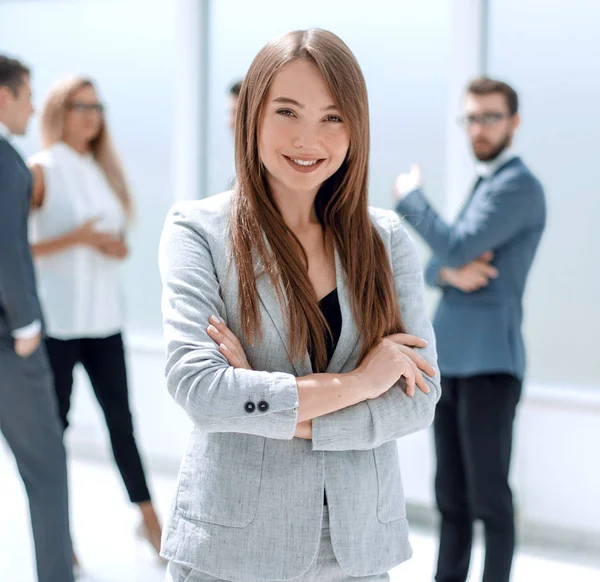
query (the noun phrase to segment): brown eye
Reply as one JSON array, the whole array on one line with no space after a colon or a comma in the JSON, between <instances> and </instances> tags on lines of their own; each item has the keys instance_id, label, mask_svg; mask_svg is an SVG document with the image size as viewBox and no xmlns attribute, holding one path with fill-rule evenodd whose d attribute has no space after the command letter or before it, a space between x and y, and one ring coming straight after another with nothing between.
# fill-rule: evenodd
<instances>
[{"instance_id":1,"label":"brown eye","mask_svg":"<svg viewBox=\"0 0 600 582\"><path fill-rule=\"evenodd\" d=\"M277 111L276 109L276 113L283 116L291 117L295 114L294 113L292 110L288 109L278 109Z\"/></svg>"}]
</instances>

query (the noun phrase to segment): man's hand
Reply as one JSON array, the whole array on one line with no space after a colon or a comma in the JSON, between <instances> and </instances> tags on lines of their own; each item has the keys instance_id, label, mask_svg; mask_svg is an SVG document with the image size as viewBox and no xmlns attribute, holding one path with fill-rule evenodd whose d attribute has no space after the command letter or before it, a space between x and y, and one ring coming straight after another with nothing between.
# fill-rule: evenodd
<instances>
[{"instance_id":1,"label":"man's hand","mask_svg":"<svg viewBox=\"0 0 600 582\"><path fill-rule=\"evenodd\" d=\"M419 164L412 164L408 173L402 173L397 176L394 182L393 189L393 196L396 201L400 201L409 193L414 190L422 187L422 173Z\"/></svg>"},{"instance_id":2,"label":"man's hand","mask_svg":"<svg viewBox=\"0 0 600 582\"><path fill-rule=\"evenodd\" d=\"M498 270L489 263L493 258L493 253L489 250L477 259L469 263L458 269L443 267L440 271L439 277L441 282L456 288L466 293L471 293L487 286L490 279L495 279L498 275Z\"/></svg>"},{"instance_id":3,"label":"man's hand","mask_svg":"<svg viewBox=\"0 0 600 582\"><path fill-rule=\"evenodd\" d=\"M33 354L39 346L41 341L41 335L39 332L37 335L31 338L16 338L14 341L14 347L16 354L22 358L26 358Z\"/></svg>"}]
</instances>

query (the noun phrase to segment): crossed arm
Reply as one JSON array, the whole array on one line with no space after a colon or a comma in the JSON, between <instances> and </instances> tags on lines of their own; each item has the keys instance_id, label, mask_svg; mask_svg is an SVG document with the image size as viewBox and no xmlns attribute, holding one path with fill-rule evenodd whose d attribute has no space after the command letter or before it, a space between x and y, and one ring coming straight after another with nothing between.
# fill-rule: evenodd
<instances>
[{"instance_id":1,"label":"crossed arm","mask_svg":"<svg viewBox=\"0 0 600 582\"><path fill-rule=\"evenodd\" d=\"M421 265L411 241L395 215L392 257L396 286L400 296L401 310L408 331L427 340L427 347L416 348L431 367L432 376L423 375L424 387L415 390L416 378L414 360L405 357L398 344L388 339L378 349L384 350L381 361L390 363L386 355L393 355L395 378L376 385L357 381L352 374L314 374L301 378L282 372L267 372L232 366L206 328L210 316L224 314L213 257L203 225L206 219L193 205L179 204L172 210L165 225L160 247L160 267L163 284L163 316L167 350L166 376L169 392L197 426L208 432L236 432L289 440L296 435L309 436L303 421L312 419L312 445L314 450L336 450L369 449L427 427L432 422L435 405L440 396L439 377L436 367L435 341L424 303ZM249 414L243 408L248 401L269 406L259 406ZM383 374L385 366L376 366L375 376ZM408 389L408 378L413 376L412 394Z\"/></svg>"}]
</instances>

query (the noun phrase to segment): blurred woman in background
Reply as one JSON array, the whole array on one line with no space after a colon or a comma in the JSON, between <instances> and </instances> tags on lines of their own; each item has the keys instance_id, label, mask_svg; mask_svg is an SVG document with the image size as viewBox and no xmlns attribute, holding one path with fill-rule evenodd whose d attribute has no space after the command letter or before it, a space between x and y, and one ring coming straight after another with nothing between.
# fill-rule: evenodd
<instances>
[{"instance_id":1,"label":"blurred woman in background","mask_svg":"<svg viewBox=\"0 0 600 582\"><path fill-rule=\"evenodd\" d=\"M51 90L42 109L41 124L43 150L29 161L34 180L32 200L31 231L32 252L36 260L39 290L46 319L47 348L53 371L62 424L67 428L75 364L82 363L105 417L114 456L131 501L138 505L143 519L138 531L159 552L161 529L152 502L135 438L128 396L128 385L122 332L124 320L120 265L129 253L124 236L132 214L132 201L120 161L110 141L102 104L90 79L72 76L60 81Z\"/></svg>"}]
</instances>

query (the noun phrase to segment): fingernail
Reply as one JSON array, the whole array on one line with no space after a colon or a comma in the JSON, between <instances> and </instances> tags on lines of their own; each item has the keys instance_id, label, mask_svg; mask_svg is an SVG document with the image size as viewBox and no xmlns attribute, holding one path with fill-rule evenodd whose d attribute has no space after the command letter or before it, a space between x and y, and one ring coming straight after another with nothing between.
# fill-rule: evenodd
<instances>
[{"instance_id":1,"label":"fingernail","mask_svg":"<svg viewBox=\"0 0 600 582\"><path fill-rule=\"evenodd\" d=\"M221 343L219 347L225 351L229 351L228 350L227 346L223 343Z\"/></svg>"},{"instance_id":2,"label":"fingernail","mask_svg":"<svg viewBox=\"0 0 600 582\"><path fill-rule=\"evenodd\" d=\"M208 327L208 331L210 331L212 333L218 333L218 330L213 325L209 325Z\"/></svg>"},{"instance_id":3,"label":"fingernail","mask_svg":"<svg viewBox=\"0 0 600 582\"><path fill-rule=\"evenodd\" d=\"M428 341L425 339L424 338L420 338L422 342L423 341L426 345L428 345Z\"/></svg>"},{"instance_id":4,"label":"fingernail","mask_svg":"<svg viewBox=\"0 0 600 582\"><path fill-rule=\"evenodd\" d=\"M210 320L214 322L212 323L218 324L222 323L222 322L219 317L215 315L211 315Z\"/></svg>"}]
</instances>

